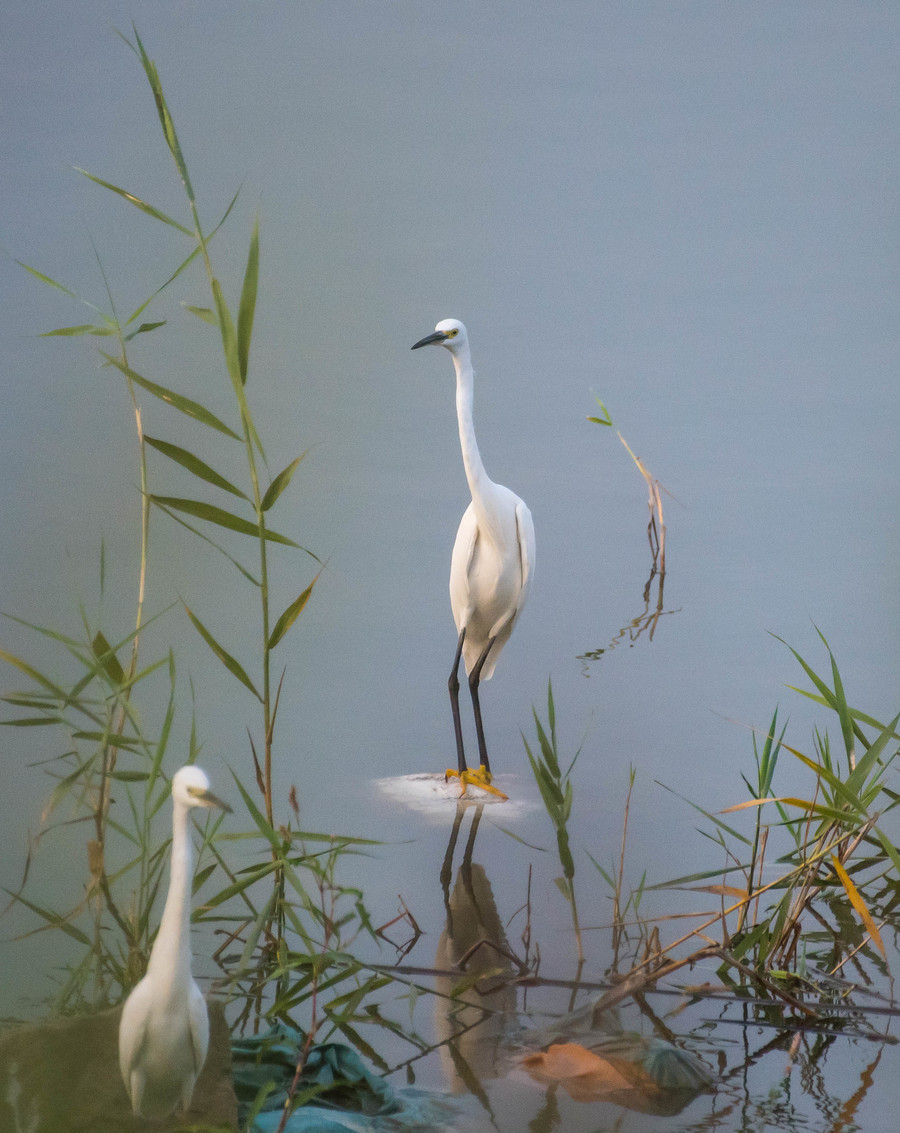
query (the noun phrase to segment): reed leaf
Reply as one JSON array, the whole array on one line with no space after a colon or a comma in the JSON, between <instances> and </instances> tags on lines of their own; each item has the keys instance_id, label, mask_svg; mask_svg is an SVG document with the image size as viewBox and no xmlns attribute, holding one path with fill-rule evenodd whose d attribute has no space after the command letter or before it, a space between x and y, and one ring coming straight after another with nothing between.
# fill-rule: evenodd
<instances>
[{"instance_id":1,"label":"reed leaf","mask_svg":"<svg viewBox=\"0 0 900 1133\"><path fill-rule=\"evenodd\" d=\"M215 312L208 308L188 304L184 303L184 308L205 322L215 327L218 327L218 321Z\"/></svg>"},{"instance_id":2,"label":"reed leaf","mask_svg":"<svg viewBox=\"0 0 900 1133\"><path fill-rule=\"evenodd\" d=\"M185 259L167 279L145 300L139 306L127 320L125 325L129 325L138 318L141 314L159 294L175 280L200 254L201 248L197 244Z\"/></svg>"},{"instance_id":3,"label":"reed leaf","mask_svg":"<svg viewBox=\"0 0 900 1133\"><path fill-rule=\"evenodd\" d=\"M213 652L227 669L262 703L262 698L252 681L238 661L221 646L185 603L184 608L195 627Z\"/></svg>"},{"instance_id":4,"label":"reed leaf","mask_svg":"<svg viewBox=\"0 0 900 1133\"><path fill-rule=\"evenodd\" d=\"M708 811L663 783L657 780L657 784L677 796L723 831L748 846L751 844L751 840L732 827L729 826L716 817L713 813Z\"/></svg>"},{"instance_id":5,"label":"reed leaf","mask_svg":"<svg viewBox=\"0 0 900 1133\"><path fill-rule=\"evenodd\" d=\"M27 899L20 893L14 893L7 889L3 890L17 902L34 912L46 922L42 929L56 928L62 931L77 942L90 948L94 943L79 929L71 923L66 916L48 910ZM33 932L23 934L27 937L36 934Z\"/></svg>"},{"instance_id":6,"label":"reed leaf","mask_svg":"<svg viewBox=\"0 0 900 1133\"><path fill-rule=\"evenodd\" d=\"M257 216L253 227L239 306L237 329L237 342L238 358L242 384L246 384L248 369L249 357L258 287L259 269L259 233Z\"/></svg>"},{"instance_id":7,"label":"reed leaf","mask_svg":"<svg viewBox=\"0 0 900 1133\"><path fill-rule=\"evenodd\" d=\"M105 327L89 324L66 326L42 333L39 337L49 337L58 336L69 337L89 335L100 337L110 337L116 335L116 330L110 326Z\"/></svg>"},{"instance_id":8,"label":"reed leaf","mask_svg":"<svg viewBox=\"0 0 900 1133\"><path fill-rule=\"evenodd\" d=\"M270 509L289 484L298 465L304 458L308 450L306 450L296 458L273 479L265 493L261 502L261 510L265 512Z\"/></svg>"},{"instance_id":9,"label":"reed leaf","mask_svg":"<svg viewBox=\"0 0 900 1133\"><path fill-rule=\"evenodd\" d=\"M278 619L270 635L267 648L272 651L289 630L307 603L318 576L313 581L301 594L298 598L287 607Z\"/></svg>"},{"instance_id":10,"label":"reed leaf","mask_svg":"<svg viewBox=\"0 0 900 1133\"><path fill-rule=\"evenodd\" d=\"M32 727L61 724L65 723L65 719L55 714L54 716L26 717L7 719L0 721L0 726L11 727ZM2 698L7 701L10 698Z\"/></svg>"},{"instance_id":11,"label":"reed leaf","mask_svg":"<svg viewBox=\"0 0 900 1133\"><path fill-rule=\"evenodd\" d=\"M242 420L253 443L265 460L264 450L255 428L246 398L241 373L237 334L219 280L213 277L211 283L226 365L229 373L240 410Z\"/></svg>"},{"instance_id":12,"label":"reed leaf","mask_svg":"<svg viewBox=\"0 0 900 1133\"><path fill-rule=\"evenodd\" d=\"M133 382L154 396L201 423L237 440L241 439L239 435L202 405L195 401L141 376L120 360L110 355L101 352L108 363L114 366Z\"/></svg>"},{"instance_id":13,"label":"reed leaf","mask_svg":"<svg viewBox=\"0 0 900 1133\"><path fill-rule=\"evenodd\" d=\"M60 700L66 701L66 692L35 668L20 658L0 648L0 659L12 665L44 687Z\"/></svg>"},{"instance_id":14,"label":"reed leaf","mask_svg":"<svg viewBox=\"0 0 900 1133\"><path fill-rule=\"evenodd\" d=\"M847 785L834 773L822 764L815 761L789 745L785 744L785 749L791 753L808 767L833 791L835 798L839 797L855 812L857 816L866 817L866 808L855 791L848 789ZM848 812L842 816L845 822L852 818Z\"/></svg>"},{"instance_id":15,"label":"reed leaf","mask_svg":"<svg viewBox=\"0 0 900 1133\"><path fill-rule=\"evenodd\" d=\"M201 459L181 447L145 434L144 440L149 445L186 469L199 478L240 498L249 500L245 493L219 474Z\"/></svg>"},{"instance_id":16,"label":"reed leaf","mask_svg":"<svg viewBox=\"0 0 900 1133\"><path fill-rule=\"evenodd\" d=\"M235 532L257 538L262 534L269 541L293 547L297 549L302 549L297 543L287 537L267 529L261 532L258 525L215 506L199 501L184 498L150 495L150 500L157 506L184 512L198 518Z\"/></svg>"},{"instance_id":17,"label":"reed leaf","mask_svg":"<svg viewBox=\"0 0 900 1133\"><path fill-rule=\"evenodd\" d=\"M847 894L848 898L862 920L871 938L881 953L886 962L887 956L885 947L879 931L869 910L857 888L841 863L837 856L832 856L832 865Z\"/></svg>"},{"instance_id":18,"label":"reed leaf","mask_svg":"<svg viewBox=\"0 0 900 1133\"><path fill-rule=\"evenodd\" d=\"M196 527L186 521L176 512L165 507L157 502L157 506L171 519L185 528L198 538L208 543L232 563L239 572L255 587L259 588L260 583L238 560L231 555L218 543Z\"/></svg>"},{"instance_id":19,"label":"reed leaf","mask_svg":"<svg viewBox=\"0 0 900 1133\"><path fill-rule=\"evenodd\" d=\"M125 341L128 342L134 339L137 335L147 333L166 325L166 319L161 321L141 323L138 328L125 336Z\"/></svg>"},{"instance_id":20,"label":"reed leaf","mask_svg":"<svg viewBox=\"0 0 900 1133\"><path fill-rule=\"evenodd\" d=\"M91 645L94 654L112 683L116 685L122 685L125 681L125 674L114 652L102 632L98 631L95 635Z\"/></svg>"},{"instance_id":21,"label":"reed leaf","mask_svg":"<svg viewBox=\"0 0 900 1133\"><path fill-rule=\"evenodd\" d=\"M259 830L274 849L279 852L281 848L281 840L274 829L259 810L233 770L231 772L248 812Z\"/></svg>"},{"instance_id":22,"label":"reed leaf","mask_svg":"<svg viewBox=\"0 0 900 1133\"><path fill-rule=\"evenodd\" d=\"M93 182L119 195L144 213L168 225L189 236L194 237L193 231L158 209L126 190L100 178L75 165L74 169Z\"/></svg>"},{"instance_id":23,"label":"reed leaf","mask_svg":"<svg viewBox=\"0 0 900 1133\"><path fill-rule=\"evenodd\" d=\"M176 133L173 120L165 99L156 66L148 55L136 29L133 25L138 54L153 92L159 118L168 147L174 159L191 205L195 203L195 195L189 176L186 164Z\"/></svg>"},{"instance_id":24,"label":"reed leaf","mask_svg":"<svg viewBox=\"0 0 900 1133\"><path fill-rule=\"evenodd\" d=\"M15 260L16 264L21 267L35 278L42 282L63 292L74 299L81 301L77 295L67 287L45 274L19 260Z\"/></svg>"},{"instance_id":25,"label":"reed leaf","mask_svg":"<svg viewBox=\"0 0 900 1133\"><path fill-rule=\"evenodd\" d=\"M865 755L858 761L857 765L848 777L847 782L848 789L852 791L860 791L874 766L880 762L882 753L890 740L896 737L897 726L900 721L900 713L888 724L882 728L879 735L871 742ZM895 751L887 762L889 763L897 756Z\"/></svg>"}]
</instances>

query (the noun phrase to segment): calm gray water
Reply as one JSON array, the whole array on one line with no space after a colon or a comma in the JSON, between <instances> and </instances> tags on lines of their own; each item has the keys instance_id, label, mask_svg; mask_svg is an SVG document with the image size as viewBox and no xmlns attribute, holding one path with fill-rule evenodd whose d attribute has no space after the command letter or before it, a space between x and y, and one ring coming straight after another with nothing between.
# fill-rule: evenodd
<instances>
[{"instance_id":1,"label":"calm gray water","mask_svg":"<svg viewBox=\"0 0 900 1133\"><path fill-rule=\"evenodd\" d=\"M896 60L900 15L890 4L568 4L563 12L541 5L416 4L192 5L151 12L93 0L74 9L8 11L0 38L3 127L0 245L99 306L106 302L93 241L120 309L130 311L171 273L185 251L170 232L70 170L77 164L182 218L185 211L139 64L110 29L136 23L160 70L208 226L242 183L241 198L213 253L234 304L254 213L261 217L262 277L248 392L274 471L310 448L275 524L327 562L310 604L277 658L286 668L276 768L280 798L296 783L308 826L404 843L359 866L372 905L390 920L400 895L436 941L444 912L438 878L452 816L433 821L382 798L372 780L443 767L455 760L446 686L455 640L446 588L453 534L468 500L455 427L452 366L442 351L408 351L443 316L466 321L476 364L476 427L488 472L523 496L534 514L538 551L532 599L483 699L491 755L519 801L537 802L521 741L552 677L563 752L581 749L572 824L590 922L607 923L609 904L582 851L607 864L617 855L630 767L636 771L627 868L633 884L712 866L696 813L658 785L660 780L711 810L739 801L752 754L750 727L765 728L777 703L791 719L790 740L808 752L817 711L785 687L803 676L779 635L822 671L828 663L815 626L829 638L854 706L886 720L898 709L896 386ZM77 634L79 600L97 620L100 539L107 545L106 624L123 638L131 625L137 558L138 474L129 404L120 379L98 367L91 340L37 339L38 332L87 320L87 311L6 261L0 273L5 400L0 429L2 610ZM182 596L249 666L257 605L235 572L160 516L153 517L150 610ZM147 638L149 656L174 646L182 679L193 678L203 763L224 794L230 766L246 775L253 705L175 609ZM208 302L199 274L179 281L147 313L170 324L133 345L136 370L230 414L230 391L209 329L178 305ZM15 886L50 784L30 763L52 754L43 735L2 734L4 885ZM633 632L650 566L644 484L612 430L587 423L597 397L667 492L668 558L664 610L652 636ZM548 848L553 834L537 806L509 820L487 818L478 839L505 921L524 901L528 855L500 827ZM548 973L571 974L572 949L549 855L536 856L543 896L534 914ZM57 962L49 940L4 951L6 1009L43 990L34 973ZM276 604L286 605L311 579L311 559L275 554ZM157 403L145 404L148 432L192 447L192 425ZM62 905L78 901L47 844L33 883ZM61 667L64 658L8 622L0 646ZM156 462L156 491L181 495L187 483ZM185 682L173 750L186 747L191 705ZM802 775L785 765L782 792L801 789ZM228 474L239 474L218 449L205 456Z\"/></svg>"}]
</instances>

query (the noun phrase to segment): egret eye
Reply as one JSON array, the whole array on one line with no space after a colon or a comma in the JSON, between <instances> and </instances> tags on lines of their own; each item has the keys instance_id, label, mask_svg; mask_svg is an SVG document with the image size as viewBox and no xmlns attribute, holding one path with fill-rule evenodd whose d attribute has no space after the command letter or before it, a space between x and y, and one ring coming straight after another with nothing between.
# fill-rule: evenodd
<instances>
[{"instance_id":1,"label":"egret eye","mask_svg":"<svg viewBox=\"0 0 900 1133\"><path fill-rule=\"evenodd\" d=\"M453 328L447 332L447 337L450 338L456 337L459 333L457 328Z\"/></svg>"}]
</instances>

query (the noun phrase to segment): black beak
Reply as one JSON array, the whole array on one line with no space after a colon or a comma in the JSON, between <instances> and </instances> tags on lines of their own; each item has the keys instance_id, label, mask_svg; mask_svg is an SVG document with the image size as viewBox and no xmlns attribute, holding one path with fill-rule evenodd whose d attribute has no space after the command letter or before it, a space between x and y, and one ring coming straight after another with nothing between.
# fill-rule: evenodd
<instances>
[{"instance_id":1,"label":"black beak","mask_svg":"<svg viewBox=\"0 0 900 1133\"><path fill-rule=\"evenodd\" d=\"M443 343L447 337L446 332L440 331L436 331L416 342L410 349L414 350L430 344Z\"/></svg>"}]
</instances>

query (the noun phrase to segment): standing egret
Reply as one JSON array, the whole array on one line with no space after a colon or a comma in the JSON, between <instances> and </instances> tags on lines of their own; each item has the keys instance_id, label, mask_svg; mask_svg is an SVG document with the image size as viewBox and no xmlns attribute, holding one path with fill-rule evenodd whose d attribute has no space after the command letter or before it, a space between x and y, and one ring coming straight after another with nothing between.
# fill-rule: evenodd
<instances>
[{"instance_id":1,"label":"standing egret","mask_svg":"<svg viewBox=\"0 0 900 1133\"><path fill-rule=\"evenodd\" d=\"M189 937L191 887L193 874L193 850L188 826L191 807L217 807L230 812L230 807L210 793L208 776L198 767L186 766L177 771L172 780L173 826L169 890L159 929L150 954L146 975L131 992L124 1006L119 1027L119 1057L121 1073L136 1116L166 1117L180 1104L185 1111L189 1107L195 1084L206 1058L209 1040L209 1025L206 1003L191 973L191 955Z\"/></svg>"},{"instance_id":2,"label":"standing egret","mask_svg":"<svg viewBox=\"0 0 900 1133\"><path fill-rule=\"evenodd\" d=\"M478 689L480 681L490 679L501 651L509 637L528 596L535 558L535 537L531 514L524 502L509 489L490 480L484 468L477 445L473 419L473 388L474 374L466 329L457 319L439 321L434 332L413 345L412 350L431 344L443 345L450 352L456 372L456 404L462 457L472 498L459 526L451 559L450 590L451 605L458 634L457 648L448 684L457 746L458 771L447 771L466 783L490 789L491 775L484 735ZM481 766L477 772L468 770L465 758L459 708L459 658L464 659L472 699Z\"/></svg>"}]
</instances>

